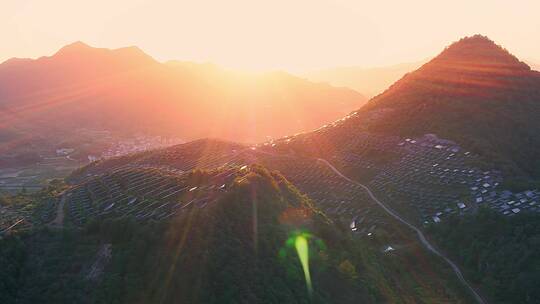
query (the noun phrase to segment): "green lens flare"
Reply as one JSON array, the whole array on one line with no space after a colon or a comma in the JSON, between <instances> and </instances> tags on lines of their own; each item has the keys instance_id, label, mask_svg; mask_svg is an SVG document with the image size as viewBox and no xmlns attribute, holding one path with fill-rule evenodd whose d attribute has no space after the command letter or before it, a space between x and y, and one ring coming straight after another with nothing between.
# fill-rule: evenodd
<instances>
[{"instance_id":1,"label":"green lens flare","mask_svg":"<svg viewBox=\"0 0 540 304\"><path fill-rule=\"evenodd\" d=\"M309 250L308 241L306 237L302 235L298 235L295 240L295 247L301 263L304 272L308 293L311 297L312 293L312 286L309 268Z\"/></svg>"}]
</instances>

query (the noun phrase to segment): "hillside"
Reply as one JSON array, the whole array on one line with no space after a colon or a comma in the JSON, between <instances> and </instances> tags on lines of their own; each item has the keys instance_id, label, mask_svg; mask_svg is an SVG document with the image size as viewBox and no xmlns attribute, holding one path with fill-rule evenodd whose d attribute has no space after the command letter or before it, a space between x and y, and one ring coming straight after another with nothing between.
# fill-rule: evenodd
<instances>
[{"instance_id":1,"label":"hillside","mask_svg":"<svg viewBox=\"0 0 540 304\"><path fill-rule=\"evenodd\" d=\"M142 132L157 135L172 135L188 140L203 137L215 137L244 142L253 142L309 130L329 120L335 119L363 104L365 98L354 91L311 82L282 72L264 73L260 74L232 72L213 65L176 62L160 63L134 46L113 50L90 47L80 41L59 49L53 56L36 59L12 59L0 64L0 115L4 125L23 132L28 138L46 134L48 138L65 136L77 128L104 129L121 134Z\"/></svg>"},{"instance_id":2,"label":"hillside","mask_svg":"<svg viewBox=\"0 0 540 304\"><path fill-rule=\"evenodd\" d=\"M153 303L247 303L260 302L299 303L347 303L416 302L423 300L437 302L469 303L452 280L444 280L448 274L432 257L425 254L409 235L388 225L373 238L351 238L347 228L334 223L280 174L256 165L250 167L209 170L198 170L184 173L148 168L136 168L112 171L96 180L85 182L70 191L64 230L44 229L12 235L0 240L0 263L5 263L0 294L3 303ZM98 203L109 196L98 188L108 187L112 192L125 191L131 195L138 195L135 179L140 177L147 181L141 185L161 191L142 191L142 201L118 201L112 213ZM306 280L294 245L298 236L306 237L308 241L310 276L313 286L311 300L306 289ZM160 206L171 199L159 199L158 192L168 193L161 185L171 187L188 185L193 188L174 198L181 209ZM95 200L92 205L103 212L97 218L79 194L84 188ZM386 253L381 250L389 242L400 245L397 253ZM79 220L83 214L90 220L81 226ZM173 216L162 215L176 209ZM131 214L130 207L140 210ZM162 184L155 185L156 177Z\"/></svg>"},{"instance_id":3,"label":"hillside","mask_svg":"<svg viewBox=\"0 0 540 304\"><path fill-rule=\"evenodd\" d=\"M477 35L463 39L451 45L436 57L415 71L408 74L394 84L382 94L374 98L358 111L360 118L354 122L373 132L408 137L421 136L425 134L437 134L439 137L449 139L482 155L485 160L504 170L507 177L540 178L540 163L537 156L540 152L540 139L537 135L540 130L540 73L532 70L504 49L485 37Z\"/></svg>"},{"instance_id":4,"label":"hillside","mask_svg":"<svg viewBox=\"0 0 540 304\"><path fill-rule=\"evenodd\" d=\"M540 231L540 215L532 213L524 213L514 217L505 217L488 210L481 210L478 214L459 218L452 218L442 225L432 227L430 232L449 253L465 267L468 275L492 297L490 303L536 303L539 295L536 287L540 279L540 252L538 251Z\"/></svg>"}]
</instances>

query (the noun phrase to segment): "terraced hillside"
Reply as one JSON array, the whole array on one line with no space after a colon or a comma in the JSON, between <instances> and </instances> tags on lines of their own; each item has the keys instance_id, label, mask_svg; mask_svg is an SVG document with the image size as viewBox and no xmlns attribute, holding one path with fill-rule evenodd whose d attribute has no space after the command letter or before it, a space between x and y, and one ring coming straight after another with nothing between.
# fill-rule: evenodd
<instances>
[{"instance_id":1,"label":"terraced hillside","mask_svg":"<svg viewBox=\"0 0 540 304\"><path fill-rule=\"evenodd\" d=\"M197 171L184 172L176 170L166 170L161 168L143 167L131 167L113 171L94 178L71 189L67 194L67 220L76 225L83 225L91 219L98 217L127 217L132 216L137 220L163 220L173 216L177 213L193 207L203 208L212 203L222 194L237 176L239 171L233 168L209 171L204 173Z\"/></svg>"},{"instance_id":2,"label":"terraced hillside","mask_svg":"<svg viewBox=\"0 0 540 304\"><path fill-rule=\"evenodd\" d=\"M261 149L271 150L275 153L325 158L345 172L370 186L372 190L385 197L387 203L412 219L430 222L437 221L448 215L473 211L480 207L484 206L508 216L524 211L539 212L540 191L536 188L515 188L508 182L510 178L496 164L448 139L443 139L429 133L419 137L406 138L371 132L361 128L355 128L350 119L367 118L360 113L349 116L350 118L334 122L312 133L282 139L261 145Z\"/></svg>"},{"instance_id":3,"label":"terraced hillside","mask_svg":"<svg viewBox=\"0 0 540 304\"><path fill-rule=\"evenodd\" d=\"M340 120L313 132L285 138L250 147L214 140L202 140L157 151L149 154L143 153L123 158L94 163L72 176L74 180L130 164L140 166L158 166L182 170L201 168L213 168L225 165L239 165L261 163L273 170L277 170L297 185L300 189L321 202L320 207L332 212L338 209L336 204L344 204L341 208L350 209L348 221L362 213L355 209L354 199L362 196L362 191L352 184L340 189L334 188L332 183L347 184L322 163L318 163L316 159L322 157L347 174L366 184L383 198L385 202L413 221L423 224L435 223L453 214L471 213L484 206L508 216L527 211L539 212L540 191L533 189L513 191L507 187L503 173L479 155L465 149L456 143L431 134L416 138L401 138L397 136L387 136L351 127L348 120L361 114L356 114L347 119ZM347 188L356 189L357 194L350 194Z\"/></svg>"},{"instance_id":4,"label":"terraced hillside","mask_svg":"<svg viewBox=\"0 0 540 304\"><path fill-rule=\"evenodd\" d=\"M540 193L534 182L537 120L538 74L505 50L483 36L472 36L456 42L418 70L408 75L360 110L311 132L282 138L251 147L217 140L202 140L149 153L143 153L92 164L71 176L75 182L110 169L128 165L166 167L185 171L197 168L211 169L224 165L262 163L271 169L278 169L287 177L301 177L293 181L301 188L312 178L323 176L322 171L317 171L316 175L298 174L301 169L294 165L310 158L324 158L351 176L367 184L382 196L388 204L412 220L427 224L439 221L448 215L474 212L478 207L486 206L508 216L529 210L537 212ZM519 117L508 118L514 109L519 112ZM289 156L288 160L276 162L276 157ZM489 114L477 114L480 107ZM516 130L516 134L507 134L509 129ZM511 126L500 130L508 122Z\"/></svg>"},{"instance_id":5,"label":"terraced hillside","mask_svg":"<svg viewBox=\"0 0 540 304\"><path fill-rule=\"evenodd\" d=\"M411 234L399 228L392 220L381 215L373 228L353 238L349 223L342 225L317 208L309 197L304 195L279 173L269 171L258 165L248 166L244 165L183 172L162 167L134 166L114 169L80 183L66 193L66 220L63 231L52 230L23 235L14 234L3 239L0 248L12 248L7 251L0 250L1 261L9 261L13 265L1 275L13 279L16 284L3 284L0 293L3 303L32 303L40 299L42 303L76 302L81 303L233 303L247 303L273 301L283 303L371 303L391 302L414 303L421 301L437 303L470 303L468 298L446 268L436 259L426 254ZM307 291L303 271L294 248L289 246L298 236L307 238L309 245L309 264L313 289L311 294ZM329 181L329 191L341 191L348 187L336 181ZM379 218L367 210L364 221ZM354 200L360 208L364 203L360 197ZM359 219L358 227L364 226ZM316 172L313 166L309 172Z\"/></svg>"},{"instance_id":6,"label":"terraced hillside","mask_svg":"<svg viewBox=\"0 0 540 304\"><path fill-rule=\"evenodd\" d=\"M362 186L337 174L324 160L328 160L335 168L362 183L390 208L419 227L443 224L453 221L456 216L468 215L473 216L482 208L489 208L504 217L513 217L540 211L537 204L540 194L539 190L513 191L505 189L504 175L481 156L465 149L452 141L428 134L421 137L403 138L396 136L387 136L360 129L352 129L343 136L343 129L352 126L346 121L363 114L354 114L311 133L297 135L248 147L219 141L209 140L174 147L148 154L131 155L130 160L138 166L159 166L174 169L194 169L198 166L211 167L218 164L242 166L253 163L259 163L280 172L313 200L316 207L324 211L330 218L346 227L353 238L358 239L392 235L394 245L403 248L406 243L419 245L413 237L409 243L389 232L405 228L379 207ZM95 163L74 175L74 179L120 169L123 163L116 160ZM487 282L476 279L477 283L491 290ZM220 157L209 157L204 151L221 151L212 155ZM197 153L186 153L186 149L197 151ZM485 269L477 272L467 269L471 273L482 273ZM499 296L494 295L495 304Z\"/></svg>"},{"instance_id":7,"label":"terraced hillside","mask_svg":"<svg viewBox=\"0 0 540 304\"><path fill-rule=\"evenodd\" d=\"M97 192L102 199L95 203L105 208L119 199L123 201L129 201L129 197L121 196L118 192L114 179L117 175L127 171L132 175L133 168L155 168L179 174L190 170L220 168L241 167L255 163L261 164L268 168L278 171L316 202L318 208L335 218L346 223L358 222L358 231L364 234L371 232L376 228L377 224L384 225L385 221L382 213L359 186L346 182L327 166L310 158L278 154L216 140L200 140L200 141L184 144L150 153L142 153L123 158L94 163L75 173L70 179L80 181L89 176L100 176L97 180L92 178L83 184L89 189L84 191L88 193ZM152 195L156 192L147 193L151 189L166 182L153 178L136 176L139 178L128 184L130 188L124 191L132 192L134 186L141 195ZM85 198L85 202L92 201L89 193ZM112 190L106 190L105 186L99 185L111 185ZM184 190L190 188L185 185ZM111 210L117 207L112 206Z\"/></svg>"}]
</instances>

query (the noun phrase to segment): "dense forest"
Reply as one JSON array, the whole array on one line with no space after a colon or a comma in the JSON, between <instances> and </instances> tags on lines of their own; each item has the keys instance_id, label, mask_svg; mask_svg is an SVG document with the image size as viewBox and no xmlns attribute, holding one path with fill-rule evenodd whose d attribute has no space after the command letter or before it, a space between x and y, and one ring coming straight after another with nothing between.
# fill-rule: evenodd
<instances>
[{"instance_id":1,"label":"dense forest","mask_svg":"<svg viewBox=\"0 0 540 304\"><path fill-rule=\"evenodd\" d=\"M431 232L433 236L450 255L462 264L466 270L466 274L472 281L480 286L490 299L490 303L537 303L540 298L540 291L537 287L540 280L540 216L536 214L521 214L511 217L504 216L487 209L483 209L475 215L451 218L443 224L433 226Z\"/></svg>"}]
</instances>

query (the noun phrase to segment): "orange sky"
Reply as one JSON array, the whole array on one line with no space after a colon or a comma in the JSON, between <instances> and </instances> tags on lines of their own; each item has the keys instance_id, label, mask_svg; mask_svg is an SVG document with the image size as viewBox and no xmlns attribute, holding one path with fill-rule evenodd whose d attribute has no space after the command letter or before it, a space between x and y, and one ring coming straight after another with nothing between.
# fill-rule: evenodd
<instances>
[{"instance_id":1,"label":"orange sky","mask_svg":"<svg viewBox=\"0 0 540 304\"><path fill-rule=\"evenodd\" d=\"M327 67L357 65L367 67L419 61L436 55L445 46L461 37L477 33L485 34L524 60L540 61L540 0L519 1L497 0L455 0L451 1L423 0L370 1L354 0L196 0L192 1L172 0L0 0L0 35L2 42L0 61L13 57L34 57L53 54L59 47L79 39L93 46L114 48L135 44L159 60L175 59L202 62L209 61L229 67L247 69L283 69L297 71Z\"/></svg>"}]
</instances>

